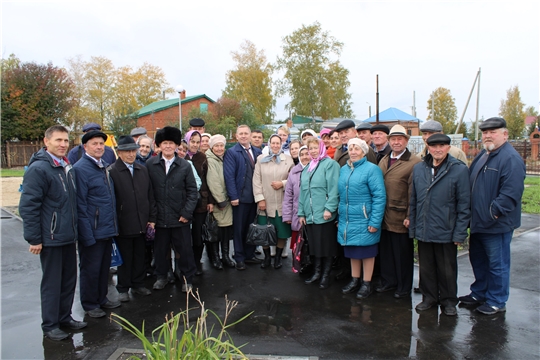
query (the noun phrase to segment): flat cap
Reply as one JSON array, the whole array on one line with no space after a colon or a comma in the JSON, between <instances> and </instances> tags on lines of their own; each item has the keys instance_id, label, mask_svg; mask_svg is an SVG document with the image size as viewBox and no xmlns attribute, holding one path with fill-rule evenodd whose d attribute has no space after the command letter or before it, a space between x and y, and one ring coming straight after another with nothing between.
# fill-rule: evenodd
<instances>
[{"instance_id":1,"label":"flat cap","mask_svg":"<svg viewBox=\"0 0 540 360\"><path fill-rule=\"evenodd\" d=\"M356 128L357 131L366 130L371 130L372 126L369 122L361 122Z\"/></svg>"},{"instance_id":2,"label":"flat cap","mask_svg":"<svg viewBox=\"0 0 540 360\"><path fill-rule=\"evenodd\" d=\"M372 135L375 131L381 131L387 134L388 135L390 131L390 130L387 126L382 124L378 124L378 125L371 126L370 131Z\"/></svg>"},{"instance_id":3,"label":"flat cap","mask_svg":"<svg viewBox=\"0 0 540 360\"><path fill-rule=\"evenodd\" d=\"M352 120L346 119L348 120L342 120L334 129L334 131L341 132L339 131L345 130L351 128L355 128L356 126L355 122Z\"/></svg>"},{"instance_id":4,"label":"flat cap","mask_svg":"<svg viewBox=\"0 0 540 360\"><path fill-rule=\"evenodd\" d=\"M97 137L101 137L105 142L107 139L107 135L104 133L98 130L92 130L85 133L82 138L82 144L86 144L90 139Z\"/></svg>"},{"instance_id":5,"label":"flat cap","mask_svg":"<svg viewBox=\"0 0 540 360\"><path fill-rule=\"evenodd\" d=\"M136 150L141 146L137 145L132 137L132 136L131 136L124 135L120 136L117 142L117 150L122 151Z\"/></svg>"},{"instance_id":6,"label":"flat cap","mask_svg":"<svg viewBox=\"0 0 540 360\"><path fill-rule=\"evenodd\" d=\"M86 132L94 130L102 130L101 126L99 124L91 122L84 125L82 129L83 132Z\"/></svg>"},{"instance_id":7,"label":"flat cap","mask_svg":"<svg viewBox=\"0 0 540 360\"><path fill-rule=\"evenodd\" d=\"M486 120L485 120L479 124L479 129L483 131L486 130L502 128L506 128L507 126L506 122L503 118L499 117L493 117Z\"/></svg>"},{"instance_id":8,"label":"flat cap","mask_svg":"<svg viewBox=\"0 0 540 360\"><path fill-rule=\"evenodd\" d=\"M192 127L204 127L205 125L205 121L203 119L199 118L194 118L189 121L189 125Z\"/></svg>"},{"instance_id":9,"label":"flat cap","mask_svg":"<svg viewBox=\"0 0 540 360\"><path fill-rule=\"evenodd\" d=\"M132 129L130 133L131 136L138 136L145 135L147 134L147 130L143 127L137 127L133 129Z\"/></svg>"},{"instance_id":10,"label":"flat cap","mask_svg":"<svg viewBox=\"0 0 540 360\"><path fill-rule=\"evenodd\" d=\"M450 145L451 141L450 137L446 135L441 133L437 133L430 136L426 141L429 146L441 144L448 145Z\"/></svg>"},{"instance_id":11,"label":"flat cap","mask_svg":"<svg viewBox=\"0 0 540 360\"><path fill-rule=\"evenodd\" d=\"M432 120L430 120L428 121L423 123L420 127L420 131L423 132L442 132L443 130L443 128L440 122Z\"/></svg>"}]
</instances>

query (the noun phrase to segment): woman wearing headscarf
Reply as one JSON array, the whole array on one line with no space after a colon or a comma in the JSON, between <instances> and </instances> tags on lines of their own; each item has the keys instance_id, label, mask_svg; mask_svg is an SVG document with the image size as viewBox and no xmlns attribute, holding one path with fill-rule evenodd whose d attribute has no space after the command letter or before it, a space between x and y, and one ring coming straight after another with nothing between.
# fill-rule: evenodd
<instances>
[{"instance_id":1,"label":"woman wearing headscarf","mask_svg":"<svg viewBox=\"0 0 540 360\"><path fill-rule=\"evenodd\" d=\"M303 169L301 176L300 195L298 207L298 216L300 224L306 226L307 235L310 248L310 253L314 258L314 275L305 281L307 285L320 280L319 288L324 289L329 287L330 276L329 276L332 264L332 258L337 255L337 229L334 222L336 218L339 199L337 181L339 174L340 165L327 156L324 143L316 138L308 139L307 147L311 158L310 164Z\"/></svg>"},{"instance_id":2,"label":"woman wearing headscarf","mask_svg":"<svg viewBox=\"0 0 540 360\"><path fill-rule=\"evenodd\" d=\"M257 203L259 211L266 211L270 222L275 226L278 240L274 262L274 268L278 269L282 267L281 258L282 253L287 240L291 235L291 229L290 225L282 221L282 209L284 192L289 172L294 165L291 157L283 153L282 146L282 140L277 134L273 134L269 139L269 152L268 156L263 154L258 157L255 166L253 178L253 191L255 202ZM261 264L261 268L266 268L270 266L271 260L270 247L263 247L265 258ZM259 224L266 224L266 217L259 214L258 219Z\"/></svg>"},{"instance_id":3,"label":"woman wearing headscarf","mask_svg":"<svg viewBox=\"0 0 540 360\"><path fill-rule=\"evenodd\" d=\"M359 289L356 297L360 299L368 297L372 293L371 280L376 256L378 252L378 244L380 240L381 226L386 204L386 193L382 171L378 166L368 161L366 156L369 152L369 148L365 141L358 138L348 140L348 150L350 158L340 170L338 185L340 199L338 213L338 241L344 249L344 256L350 259L352 281L342 289L343 294L351 293ZM360 284L361 265L362 267L363 280Z\"/></svg>"},{"instance_id":4,"label":"woman wearing headscarf","mask_svg":"<svg viewBox=\"0 0 540 360\"><path fill-rule=\"evenodd\" d=\"M204 245L202 239L202 228L208 212L212 212L213 208L214 200L208 188L206 176L207 176L208 166L206 155L199 150L200 146L201 136L197 130L192 130L187 132L184 138L188 146L185 159L192 162L202 182L199 192L199 200L193 214L192 227L191 226L192 236L192 243L195 260L197 267L197 271L196 275L202 275L202 267L201 260L204 249ZM210 247L207 252L214 268L222 270L223 266L213 247Z\"/></svg>"},{"instance_id":5,"label":"woman wearing headscarf","mask_svg":"<svg viewBox=\"0 0 540 360\"><path fill-rule=\"evenodd\" d=\"M331 141L330 136L331 130L326 128L320 131L319 135L323 142L324 142L327 153L328 156L333 159L334 155L336 149L335 148L331 146Z\"/></svg>"},{"instance_id":6,"label":"woman wearing headscarf","mask_svg":"<svg viewBox=\"0 0 540 360\"><path fill-rule=\"evenodd\" d=\"M224 265L230 268L235 268L235 263L230 257L230 241L233 237L233 220L232 207L227 192L224 178L223 165L223 158L226 151L225 148L226 140L224 136L218 134L210 137L209 144L209 150L205 153L208 162L207 183L210 191L215 201L213 209L213 213L219 228L218 234L219 242L211 244L217 249L212 250L214 254L218 254L219 245L221 244L221 260ZM219 254L214 256L219 258Z\"/></svg>"}]
</instances>

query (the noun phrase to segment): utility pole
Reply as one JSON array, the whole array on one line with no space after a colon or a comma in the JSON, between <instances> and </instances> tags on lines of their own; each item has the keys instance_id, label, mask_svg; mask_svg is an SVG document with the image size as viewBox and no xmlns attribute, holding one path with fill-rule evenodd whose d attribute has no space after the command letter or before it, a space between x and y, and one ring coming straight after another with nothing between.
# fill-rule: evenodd
<instances>
[{"instance_id":1,"label":"utility pole","mask_svg":"<svg viewBox=\"0 0 540 360\"><path fill-rule=\"evenodd\" d=\"M378 126L379 122L379 94L378 77L378 73L376 76L376 123Z\"/></svg>"}]
</instances>

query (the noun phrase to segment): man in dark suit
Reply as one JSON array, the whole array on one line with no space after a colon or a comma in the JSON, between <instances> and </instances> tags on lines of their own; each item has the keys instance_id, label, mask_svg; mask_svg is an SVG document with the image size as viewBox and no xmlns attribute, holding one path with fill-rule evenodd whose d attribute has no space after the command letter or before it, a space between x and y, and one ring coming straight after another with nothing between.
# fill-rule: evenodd
<instances>
[{"instance_id":1,"label":"man in dark suit","mask_svg":"<svg viewBox=\"0 0 540 360\"><path fill-rule=\"evenodd\" d=\"M246 125L241 125L237 127L236 138L238 143L230 149L226 151L224 158L224 175L227 192L233 206L234 248L234 256L237 270L245 270L245 263L260 263L261 261L255 257L255 246L245 244L249 224L255 219L256 213L256 205L254 200L252 182L255 163L258 156L262 153L260 149L250 145L251 135L251 129Z\"/></svg>"}]
</instances>

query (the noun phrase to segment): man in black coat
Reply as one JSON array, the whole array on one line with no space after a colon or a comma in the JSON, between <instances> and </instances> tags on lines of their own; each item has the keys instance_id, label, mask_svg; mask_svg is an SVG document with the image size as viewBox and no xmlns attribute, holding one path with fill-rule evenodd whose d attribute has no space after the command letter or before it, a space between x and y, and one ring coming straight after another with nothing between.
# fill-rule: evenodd
<instances>
[{"instance_id":1,"label":"man in black coat","mask_svg":"<svg viewBox=\"0 0 540 360\"><path fill-rule=\"evenodd\" d=\"M135 162L138 146L131 136L121 136L118 140L117 151L119 158L110 168L110 175L113 179L116 199L116 208L119 227L119 235L115 239L124 263L118 269L117 277L118 281L117 287L120 302L129 302L129 288L134 293L142 295L150 295L151 291L144 287L146 232L147 225L154 228L156 215L156 210L153 191L146 167Z\"/></svg>"},{"instance_id":2,"label":"man in black coat","mask_svg":"<svg viewBox=\"0 0 540 360\"><path fill-rule=\"evenodd\" d=\"M181 143L181 131L173 127L167 126L156 132L155 143L161 150L160 154L151 158L146 162L153 189L157 208L156 229L154 248L157 280L152 287L157 290L163 289L167 283L167 273L170 266L167 253L171 251L171 244L180 256L176 264L186 281L182 286L182 291L187 292L192 286L192 279L196 271L196 267L191 242L190 226L198 199L197 186L191 165L185 160L177 156L176 149Z\"/></svg>"}]
</instances>

